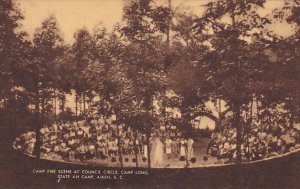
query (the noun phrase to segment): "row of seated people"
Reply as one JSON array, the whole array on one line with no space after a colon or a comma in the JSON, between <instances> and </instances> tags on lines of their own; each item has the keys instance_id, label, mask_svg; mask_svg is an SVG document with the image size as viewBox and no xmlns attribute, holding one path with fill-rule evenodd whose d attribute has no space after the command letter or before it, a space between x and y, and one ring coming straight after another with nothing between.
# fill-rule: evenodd
<instances>
[{"instance_id":1,"label":"row of seated people","mask_svg":"<svg viewBox=\"0 0 300 189\"><path fill-rule=\"evenodd\" d=\"M71 123L70 122L57 124L56 123L41 129L41 144L42 142L41 151L43 156L47 156L53 152L63 157L64 160L67 157L82 159L88 159L106 156L111 156L118 155L119 151L119 145L121 148L123 153L133 153L134 149L134 138L133 133L129 127L125 129L122 125L117 129L117 125L109 125L105 122L102 124L98 122L96 123L92 121L88 123L87 122ZM36 139L34 132L28 132L21 135L21 137L16 139L15 146L19 149L28 154L34 154L34 147ZM136 147L139 153L142 151L142 143L144 136L139 132L136 141ZM118 137L120 139L120 146L119 144Z\"/></svg>"},{"instance_id":2,"label":"row of seated people","mask_svg":"<svg viewBox=\"0 0 300 189\"><path fill-rule=\"evenodd\" d=\"M137 153L144 154L144 157L147 157L146 146L146 135L139 132L135 132L129 127L125 128L125 125L117 125L101 120L94 120L88 121L70 122L54 124L43 127L40 132L41 134L41 151L42 157L49 158L58 156L65 160L70 159L77 159L81 160L102 158L119 155L120 151L123 154L132 154ZM27 154L34 154L34 148L36 140L35 133L33 132L27 132L16 139L14 146L20 150ZM164 137L169 137L177 138L181 136L181 133L176 129L168 127L160 130L162 131ZM179 148L174 139L174 153L179 153ZM177 140L179 144L181 140Z\"/></svg>"},{"instance_id":3,"label":"row of seated people","mask_svg":"<svg viewBox=\"0 0 300 189\"><path fill-rule=\"evenodd\" d=\"M273 156L286 153L300 147L299 138L299 131L294 128L290 128L278 127L281 129L276 129L276 131L270 127L258 127L257 125L253 125L250 132L246 132L242 134L241 152L242 160L245 161L252 161L262 159ZM208 155L222 159L228 160L229 163L235 160L237 156L236 151L236 128L226 128L221 132L217 132L212 134L210 143L209 143L207 151Z\"/></svg>"}]
</instances>

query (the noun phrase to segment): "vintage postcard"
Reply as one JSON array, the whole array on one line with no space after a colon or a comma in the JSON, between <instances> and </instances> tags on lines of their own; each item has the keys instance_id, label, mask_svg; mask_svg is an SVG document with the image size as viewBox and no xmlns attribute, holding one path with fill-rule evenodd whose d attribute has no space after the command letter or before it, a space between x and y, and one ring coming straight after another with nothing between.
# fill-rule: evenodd
<instances>
[{"instance_id":1,"label":"vintage postcard","mask_svg":"<svg viewBox=\"0 0 300 189\"><path fill-rule=\"evenodd\" d=\"M145 189L160 188L164 189L183 188L234 188L295 189L300 187L300 77L300 0L0 0L0 189L85 189L98 188Z\"/></svg>"}]
</instances>

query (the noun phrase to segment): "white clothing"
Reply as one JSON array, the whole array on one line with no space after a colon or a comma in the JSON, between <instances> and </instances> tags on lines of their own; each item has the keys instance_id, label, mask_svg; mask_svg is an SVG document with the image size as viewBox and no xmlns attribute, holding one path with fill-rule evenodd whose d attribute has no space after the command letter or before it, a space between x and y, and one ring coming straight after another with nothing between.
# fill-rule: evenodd
<instances>
[{"instance_id":1,"label":"white clothing","mask_svg":"<svg viewBox=\"0 0 300 189\"><path fill-rule=\"evenodd\" d=\"M159 140L161 139L157 138L154 141L154 142L152 146L151 155L151 159L152 167L162 167L163 165L163 143Z\"/></svg>"}]
</instances>

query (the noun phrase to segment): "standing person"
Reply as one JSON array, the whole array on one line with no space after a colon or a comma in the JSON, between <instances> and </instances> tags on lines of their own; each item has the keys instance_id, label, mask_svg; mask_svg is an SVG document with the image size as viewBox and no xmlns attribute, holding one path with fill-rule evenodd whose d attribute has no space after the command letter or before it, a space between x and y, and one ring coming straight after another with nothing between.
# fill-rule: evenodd
<instances>
[{"instance_id":1,"label":"standing person","mask_svg":"<svg viewBox=\"0 0 300 189\"><path fill-rule=\"evenodd\" d=\"M168 136L165 141L166 151L166 152L168 159L170 159L172 154L172 141Z\"/></svg>"},{"instance_id":2,"label":"standing person","mask_svg":"<svg viewBox=\"0 0 300 189\"><path fill-rule=\"evenodd\" d=\"M143 154L143 156L146 160L148 157L148 148L146 138L147 137L143 136L142 140L143 146L143 150L142 148Z\"/></svg>"},{"instance_id":3,"label":"standing person","mask_svg":"<svg viewBox=\"0 0 300 189\"><path fill-rule=\"evenodd\" d=\"M178 157L178 153L179 155L180 153L181 140L179 138L175 138L174 140L175 146L173 143L174 148L173 153L175 153L175 157Z\"/></svg>"},{"instance_id":4,"label":"standing person","mask_svg":"<svg viewBox=\"0 0 300 189\"><path fill-rule=\"evenodd\" d=\"M114 156L118 155L118 149L119 151L118 144L118 139L117 138L113 140L112 147L113 154Z\"/></svg>"},{"instance_id":5,"label":"standing person","mask_svg":"<svg viewBox=\"0 0 300 189\"><path fill-rule=\"evenodd\" d=\"M143 151L143 158L147 159L148 157L148 148L146 144L144 144Z\"/></svg>"},{"instance_id":6,"label":"standing person","mask_svg":"<svg viewBox=\"0 0 300 189\"><path fill-rule=\"evenodd\" d=\"M193 147L194 141L190 136L187 142L187 159L190 160L193 156Z\"/></svg>"},{"instance_id":7,"label":"standing person","mask_svg":"<svg viewBox=\"0 0 300 189\"><path fill-rule=\"evenodd\" d=\"M180 142L180 157L185 157L186 156L186 152L185 143L186 143L184 139L183 138Z\"/></svg>"},{"instance_id":8,"label":"standing person","mask_svg":"<svg viewBox=\"0 0 300 189\"><path fill-rule=\"evenodd\" d=\"M140 146L138 136L135 141L134 140L136 147L137 148L133 150L137 152L135 153L140 153L140 151L139 144Z\"/></svg>"},{"instance_id":9,"label":"standing person","mask_svg":"<svg viewBox=\"0 0 300 189\"><path fill-rule=\"evenodd\" d=\"M154 167L158 168L163 166L163 145L159 137L156 137L154 141L153 142L151 153L152 157L151 158L152 162L150 163L152 163L152 167Z\"/></svg>"}]
</instances>

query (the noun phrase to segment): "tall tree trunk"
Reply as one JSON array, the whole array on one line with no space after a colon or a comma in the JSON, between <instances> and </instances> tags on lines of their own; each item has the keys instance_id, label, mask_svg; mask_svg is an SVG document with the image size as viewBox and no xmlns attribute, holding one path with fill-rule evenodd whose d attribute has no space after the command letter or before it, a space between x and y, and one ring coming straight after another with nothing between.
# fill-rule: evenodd
<instances>
[{"instance_id":1,"label":"tall tree trunk","mask_svg":"<svg viewBox=\"0 0 300 189\"><path fill-rule=\"evenodd\" d=\"M84 112L86 109L86 96L84 92L83 94L83 106Z\"/></svg>"},{"instance_id":2,"label":"tall tree trunk","mask_svg":"<svg viewBox=\"0 0 300 189\"><path fill-rule=\"evenodd\" d=\"M35 150L35 154L38 159L40 159L40 149L41 145L40 132L41 127L40 118L40 111L39 104L40 106L39 99L39 89L38 91L37 89L35 102L36 116L35 131L36 135Z\"/></svg>"},{"instance_id":3,"label":"tall tree trunk","mask_svg":"<svg viewBox=\"0 0 300 189\"><path fill-rule=\"evenodd\" d=\"M77 122L78 110L78 96L76 92L75 95L75 118Z\"/></svg>"},{"instance_id":4,"label":"tall tree trunk","mask_svg":"<svg viewBox=\"0 0 300 189\"><path fill-rule=\"evenodd\" d=\"M235 106L235 116L234 120L237 134L236 153L237 158L237 162L239 165L242 161L241 152L242 136L242 127L240 123L240 106L241 105L237 104Z\"/></svg>"},{"instance_id":5,"label":"tall tree trunk","mask_svg":"<svg viewBox=\"0 0 300 189\"><path fill-rule=\"evenodd\" d=\"M147 156L148 162L148 167L150 170L151 166L151 158L150 154L151 152L150 145L150 141L151 129L149 132L148 130L146 134L147 146L147 154L148 158Z\"/></svg>"},{"instance_id":6,"label":"tall tree trunk","mask_svg":"<svg viewBox=\"0 0 300 189\"><path fill-rule=\"evenodd\" d=\"M44 119L44 115L45 111L44 113L45 105L45 100L44 95L42 95L41 104L41 120L43 123Z\"/></svg>"},{"instance_id":7,"label":"tall tree trunk","mask_svg":"<svg viewBox=\"0 0 300 189\"><path fill-rule=\"evenodd\" d=\"M169 14L167 20L168 18L167 23L167 44L169 48L170 46L170 36L171 24L172 14L171 16L172 12L171 14L172 9L171 4L171 0L168 0L168 6Z\"/></svg>"},{"instance_id":8,"label":"tall tree trunk","mask_svg":"<svg viewBox=\"0 0 300 189\"><path fill-rule=\"evenodd\" d=\"M234 96L234 99L232 99L234 111L234 125L236 128L237 135L236 142L236 152L237 164L241 164L242 163L241 150L241 146L243 141L242 136L241 114L241 100L242 100L240 96L240 84L239 69L238 65L236 65L235 70L235 85L234 92L235 92L233 96ZM234 21L234 16L233 18L233 23Z\"/></svg>"},{"instance_id":9,"label":"tall tree trunk","mask_svg":"<svg viewBox=\"0 0 300 189\"><path fill-rule=\"evenodd\" d=\"M54 110L55 122L57 122L57 100L56 91L55 89L54 100Z\"/></svg>"},{"instance_id":10,"label":"tall tree trunk","mask_svg":"<svg viewBox=\"0 0 300 189\"><path fill-rule=\"evenodd\" d=\"M221 99L219 99L218 102L218 108L219 120L216 121L216 125L217 131L221 131L222 129L222 114L221 103Z\"/></svg>"},{"instance_id":11,"label":"tall tree trunk","mask_svg":"<svg viewBox=\"0 0 300 189\"><path fill-rule=\"evenodd\" d=\"M247 132L247 142L248 152L247 150L248 158L246 159L251 160L249 159L250 157L250 148L249 135L249 131L250 131L252 127L253 115L253 104L254 100L253 97L252 97L250 105L250 119Z\"/></svg>"},{"instance_id":12,"label":"tall tree trunk","mask_svg":"<svg viewBox=\"0 0 300 189\"><path fill-rule=\"evenodd\" d=\"M256 114L257 120L260 115L260 109L259 105L259 101L256 97Z\"/></svg>"},{"instance_id":13,"label":"tall tree trunk","mask_svg":"<svg viewBox=\"0 0 300 189\"><path fill-rule=\"evenodd\" d=\"M185 155L186 153L185 158L186 156L185 160L186 158L186 167L190 166L189 165L188 153L187 144L187 143L183 145L185 145Z\"/></svg>"},{"instance_id":14,"label":"tall tree trunk","mask_svg":"<svg viewBox=\"0 0 300 189\"><path fill-rule=\"evenodd\" d=\"M145 123L147 124L143 126L146 127L146 132L147 148L147 153L148 167L150 170L151 166L151 159L150 152L151 154L150 144L151 128L153 126L149 125L148 124L150 123ZM153 116L152 106L152 102L151 95L150 96L149 91L146 91L145 96L145 100L144 105L145 109L148 113L148 114ZM146 73L144 70L144 78ZM149 121L145 120L143 121L147 121L147 122Z\"/></svg>"},{"instance_id":15,"label":"tall tree trunk","mask_svg":"<svg viewBox=\"0 0 300 189\"><path fill-rule=\"evenodd\" d=\"M64 113L65 109L65 97L63 94L61 97L61 113Z\"/></svg>"},{"instance_id":16,"label":"tall tree trunk","mask_svg":"<svg viewBox=\"0 0 300 189\"><path fill-rule=\"evenodd\" d=\"M135 151L134 149L135 153L136 165L137 168L138 166L138 147L136 143L138 133L136 129L134 135L134 147Z\"/></svg>"},{"instance_id":17,"label":"tall tree trunk","mask_svg":"<svg viewBox=\"0 0 300 189\"><path fill-rule=\"evenodd\" d=\"M117 129L118 143L119 158L119 159L121 167L123 167L123 161L122 152L121 139L119 125L117 125Z\"/></svg>"},{"instance_id":18,"label":"tall tree trunk","mask_svg":"<svg viewBox=\"0 0 300 189\"><path fill-rule=\"evenodd\" d=\"M41 104L42 102L41 116L40 120L41 124L44 124L46 121L45 122L46 118L45 120L46 114L45 116L46 112L46 106L48 102L47 101L47 97L46 99L44 93L42 96L42 100Z\"/></svg>"},{"instance_id":19,"label":"tall tree trunk","mask_svg":"<svg viewBox=\"0 0 300 189\"><path fill-rule=\"evenodd\" d=\"M78 115L80 116L82 113L82 105L83 107L82 99L82 95L79 95L78 99L79 107L79 111Z\"/></svg>"},{"instance_id":20,"label":"tall tree trunk","mask_svg":"<svg viewBox=\"0 0 300 189\"><path fill-rule=\"evenodd\" d=\"M249 123L250 121L250 127L252 125L253 115L253 105L254 101L253 97L252 97L250 105L250 119Z\"/></svg>"}]
</instances>

